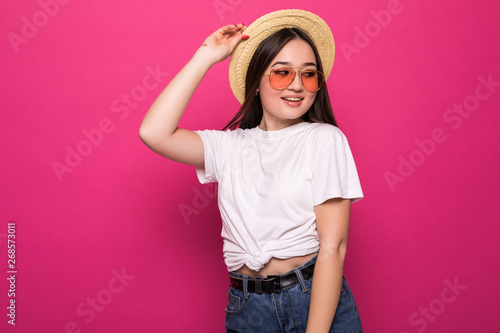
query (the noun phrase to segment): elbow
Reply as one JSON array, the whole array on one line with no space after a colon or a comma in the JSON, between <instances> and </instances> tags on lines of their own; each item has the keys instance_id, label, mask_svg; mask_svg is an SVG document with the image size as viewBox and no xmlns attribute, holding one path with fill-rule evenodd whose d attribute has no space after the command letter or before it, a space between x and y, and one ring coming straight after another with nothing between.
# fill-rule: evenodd
<instances>
[{"instance_id":1,"label":"elbow","mask_svg":"<svg viewBox=\"0 0 500 333\"><path fill-rule=\"evenodd\" d=\"M171 135L169 131L163 126L151 122L151 121L147 122L143 120L139 128L138 133L141 140L145 143L149 145L153 144L154 145L162 143L169 139L170 139Z\"/></svg>"},{"instance_id":2,"label":"elbow","mask_svg":"<svg viewBox=\"0 0 500 333\"><path fill-rule=\"evenodd\" d=\"M346 255L347 249L347 241L326 241L320 242L320 248L318 258L326 258L339 260L344 261Z\"/></svg>"},{"instance_id":3,"label":"elbow","mask_svg":"<svg viewBox=\"0 0 500 333\"><path fill-rule=\"evenodd\" d=\"M338 255L341 259L343 262L345 259L345 258L347 250L347 244L346 242L342 242L339 246L337 251Z\"/></svg>"},{"instance_id":4,"label":"elbow","mask_svg":"<svg viewBox=\"0 0 500 333\"><path fill-rule=\"evenodd\" d=\"M170 143L169 137L161 134L158 129L155 129L141 125L139 129L139 137L144 144L150 149L166 157L167 157L166 152L170 150Z\"/></svg>"},{"instance_id":5,"label":"elbow","mask_svg":"<svg viewBox=\"0 0 500 333\"><path fill-rule=\"evenodd\" d=\"M158 136L149 129L144 127L145 126L141 126L139 130L139 137L142 142L149 148L154 151L156 151L156 147L158 146Z\"/></svg>"},{"instance_id":6,"label":"elbow","mask_svg":"<svg viewBox=\"0 0 500 333\"><path fill-rule=\"evenodd\" d=\"M141 125L138 132L140 140L146 143L148 135L148 132L146 128L141 124Z\"/></svg>"},{"instance_id":7,"label":"elbow","mask_svg":"<svg viewBox=\"0 0 500 333\"><path fill-rule=\"evenodd\" d=\"M148 146L151 146L158 139L158 135L154 133L154 132L150 127L146 126L143 121L140 127L138 133L140 138L142 142Z\"/></svg>"},{"instance_id":8,"label":"elbow","mask_svg":"<svg viewBox=\"0 0 500 333\"><path fill-rule=\"evenodd\" d=\"M149 133L146 128L145 128L141 125L138 132L140 140L147 145L148 140L149 142L148 136L149 138Z\"/></svg>"}]
</instances>

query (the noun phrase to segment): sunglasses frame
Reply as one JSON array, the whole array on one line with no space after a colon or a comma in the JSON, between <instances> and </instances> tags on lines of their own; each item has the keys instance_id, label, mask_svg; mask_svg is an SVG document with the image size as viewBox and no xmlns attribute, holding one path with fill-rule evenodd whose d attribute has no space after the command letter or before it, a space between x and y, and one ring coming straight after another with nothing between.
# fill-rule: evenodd
<instances>
[{"instance_id":1,"label":"sunglasses frame","mask_svg":"<svg viewBox=\"0 0 500 333\"><path fill-rule=\"evenodd\" d=\"M315 69L303 68L285 67L281 67L279 68L275 68L271 70L269 74L263 74L269 77L269 82L272 88L278 90L283 90L288 88L293 82L294 81L297 74L297 69L300 76L301 83L305 90L306 90L313 93L319 91L323 85L325 81L325 79L324 74L320 71ZM289 69L293 71L294 75L290 83L286 86L282 88L275 88L271 82L271 76L272 72L279 70L283 70L284 69ZM302 76L303 71L314 71L318 73L321 77L321 84L319 84L318 89L314 91L312 91L308 90L304 84Z\"/></svg>"}]
</instances>

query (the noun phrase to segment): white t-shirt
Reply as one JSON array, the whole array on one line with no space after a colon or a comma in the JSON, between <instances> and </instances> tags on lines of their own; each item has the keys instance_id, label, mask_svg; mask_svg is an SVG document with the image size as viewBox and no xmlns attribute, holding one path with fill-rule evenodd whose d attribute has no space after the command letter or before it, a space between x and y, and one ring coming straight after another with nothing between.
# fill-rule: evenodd
<instances>
[{"instance_id":1,"label":"white t-shirt","mask_svg":"<svg viewBox=\"0 0 500 333\"><path fill-rule=\"evenodd\" d=\"M194 131L201 136L204 147L204 169L196 167L197 176L201 184L218 182L218 204L223 224L222 231L224 259L229 272L236 270L245 264L252 270L258 271L273 257L283 259L310 254L319 250L319 241L316 228L314 207L333 197L351 198L353 202L360 200L363 196L354 160L347 139L341 130L330 124L301 122L280 130L272 131L264 131L257 126L251 129L219 130L204 130Z\"/></svg>"}]
</instances>

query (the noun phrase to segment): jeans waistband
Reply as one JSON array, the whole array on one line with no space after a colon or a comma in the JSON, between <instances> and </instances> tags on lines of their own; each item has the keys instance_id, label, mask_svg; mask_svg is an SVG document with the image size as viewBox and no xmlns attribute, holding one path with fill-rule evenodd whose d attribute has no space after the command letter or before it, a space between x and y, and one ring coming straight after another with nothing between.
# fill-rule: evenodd
<instances>
[{"instance_id":1,"label":"jeans waistband","mask_svg":"<svg viewBox=\"0 0 500 333\"><path fill-rule=\"evenodd\" d=\"M310 265L311 264L316 262L318 254L315 255L315 256L302 265L279 275L281 276L292 273L293 272L297 269L299 270ZM234 277L241 278L247 277L249 279L255 278L255 276L252 276L234 272L229 272L229 275Z\"/></svg>"},{"instance_id":2,"label":"jeans waistband","mask_svg":"<svg viewBox=\"0 0 500 333\"><path fill-rule=\"evenodd\" d=\"M231 280L231 286L238 289L243 290L244 298L248 299L249 292L253 292L260 293L264 292L271 293L280 293L283 288L294 285L299 282L304 293L307 291L308 287L305 282L305 279L312 275L313 271L307 267L312 266L316 262L318 254L317 254L302 265L279 275L269 275L263 279L267 282L263 282L262 277L250 276L233 272L229 272L230 282ZM301 273L307 271L306 276Z\"/></svg>"}]
</instances>

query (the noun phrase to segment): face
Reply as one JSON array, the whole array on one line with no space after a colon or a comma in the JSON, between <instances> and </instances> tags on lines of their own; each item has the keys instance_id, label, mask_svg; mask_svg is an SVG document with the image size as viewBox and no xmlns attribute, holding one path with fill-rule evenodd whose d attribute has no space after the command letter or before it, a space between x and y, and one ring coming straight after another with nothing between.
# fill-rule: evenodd
<instances>
[{"instance_id":1,"label":"face","mask_svg":"<svg viewBox=\"0 0 500 333\"><path fill-rule=\"evenodd\" d=\"M300 117L307 112L314 102L317 92L310 92L305 89L302 83L301 78L298 72L301 69L317 69L317 65L314 53L308 43L300 39L294 39L286 44L275 58L271 62L260 82L258 89L263 108L263 116L266 121L271 121L291 125L301 121ZM291 84L286 88L281 90L273 88L270 83L269 75L271 70L284 67L291 67L295 69L297 73Z\"/></svg>"}]
</instances>

